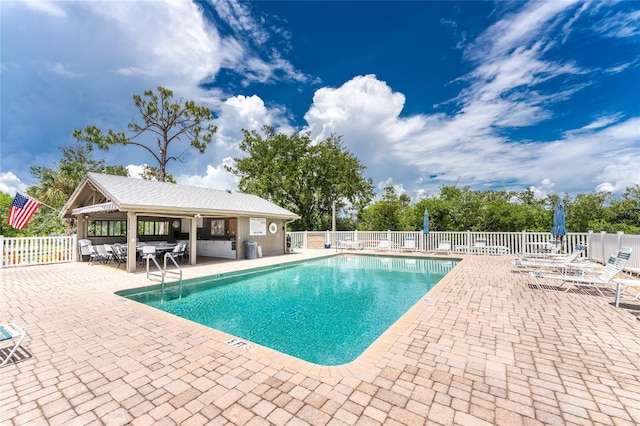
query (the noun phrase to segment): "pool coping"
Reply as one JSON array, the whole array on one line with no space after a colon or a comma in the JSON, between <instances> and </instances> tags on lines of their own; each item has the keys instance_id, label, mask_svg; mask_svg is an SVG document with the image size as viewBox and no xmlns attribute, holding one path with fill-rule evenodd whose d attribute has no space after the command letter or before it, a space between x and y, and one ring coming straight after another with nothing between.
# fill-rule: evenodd
<instances>
[{"instance_id":1,"label":"pool coping","mask_svg":"<svg viewBox=\"0 0 640 426\"><path fill-rule=\"evenodd\" d=\"M437 284L426 293L397 320L390 326L354 360L348 363L335 366L320 365L312 363L259 344L169 313L127 298L119 294L142 287L137 286L126 289L122 289L112 295L119 300L127 302L132 306L154 319L171 319L181 323L181 327L209 336L213 340L220 341L224 343L234 340L246 343L245 347L237 347L230 344L225 344L230 351L241 351L249 358L257 360L264 364L278 368L288 367L300 373L319 379L329 378L340 379L353 376L371 370L407 332L410 332L412 324L416 324L421 315L427 311L441 292L458 274L468 261L464 256L449 256L443 257L426 254L411 255L406 253L400 254L361 251L347 254L389 257L395 256L407 258L413 257L418 258L451 259L459 262ZM235 269L231 272L227 272L230 276L236 273L263 268L265 266L242 269ZM327 253L313 258L338 256L343 253ZM281 264L301 262L312 259L292 260L276 263ZM207 275L201 275L188 278L190 279L202 277Z\"/></svg>"}]
</instances>

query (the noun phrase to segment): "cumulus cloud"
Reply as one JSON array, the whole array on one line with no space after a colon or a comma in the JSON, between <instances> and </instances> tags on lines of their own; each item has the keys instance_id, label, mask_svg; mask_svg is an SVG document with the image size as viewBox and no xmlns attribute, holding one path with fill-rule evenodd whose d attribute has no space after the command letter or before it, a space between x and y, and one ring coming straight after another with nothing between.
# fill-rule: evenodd
<instances>
[{"instance_id":1,"label":"cumulus cloud","mask_svg":"<svg viewBox=\"0 0 640 426\"><path fill-rule=\"evenodd\" d=\"M20 178L10 171L5 173L0 173L0 192L8 193L13 196L17 192L24 193L28 187L20 179Z\"/></svg>"},{"instance_id":2,"label":"cumulus cloud","mask_svg":"<svg viewBox=\"0 0 640 426\"><path fill-rule=\"evenodd\" d=\"M530 186L529 188L533 193L535 198L541 199L553 193L553 189L555 185L550 179L545 178L536 186Z\"/></svg>"},{"instance_id":3,"label":"cumulus cloud","mask_svg":"<svg viewBox=\"0 0 640 426\"><path fill-rule=\"evenodd\" d=\"M203 187L226 190L237 190L239 179L234 175L225 170L225 166L229 166L233 165L233 159L227 156L218 166L208 165L204 176L194 175L182 175L176 176L177 183L192 186Z\"/></svg>"},{"instance_id":4,"label":"cumulus cloud","mask_svg":"<svg viewBox=\"0 0 640 426\"><path fill-rule=\"evenodd\" d=\"M556 191L573 192L585 187L585 182L593 182L593 189L606 184L618 191L640 180L638 174L627 171L640 169L640 155L637 151L640 123L636 117L625 117L617 112L598 116L577 129L568 129L558 140L511 140L505 131L538 125L553 118L556 104L568 99L588 87L585 83L564 84L564 91L544 92L545 83L558 78L586 75L595 71L582 68L573 60L553 61L545 54L558 43L549 30L556 28L568 36L574 23L585 11L585 5L576 8L576 2L531 2L495 23L466 48L465 57L477 66L457 81L467 85L452 102L457 106L446 113L403 116L405 97L372 75L357 76L339 87L318 89L305 118L313 135L320 139L334 133L344 135L344 142L369 168L379 189L394 182L420 182L407 188L413 198L436 192L440 185L468 185L481 189L497 187L519 190L531 186L540 198Z\"/></svg>"},{"instance_id":5,"label":"cumulus cloud","mask_svg":"<svg viewBox=\"0 0 640 426\"><path fill-rule=\"evenodd\" d=\"M229 98L222 102L219 109L219 114L216 120L218 128L215 137L215 143L230 150L234 150L244 137L242 130L256 131L260 131L264 125L268 125L277 127L283 132L287 133L294 130L286 121L284 117L285 109L277 107L267 108L262 100L259 96L255 95L250 96L238 95Z\"/></svg>"}]
</instances>

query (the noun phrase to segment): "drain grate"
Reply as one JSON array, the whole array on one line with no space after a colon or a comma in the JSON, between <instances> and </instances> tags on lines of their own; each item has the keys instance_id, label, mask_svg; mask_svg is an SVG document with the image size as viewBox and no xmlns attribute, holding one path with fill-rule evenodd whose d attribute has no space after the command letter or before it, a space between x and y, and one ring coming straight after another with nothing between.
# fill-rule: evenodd
<instances>
[{"instance_id":1,"label":"drain grate","mask_svg":"<svg viewBox=\"0 0 640 426\"><path fill-rule=\"evenodd\" d=\"M425 298L424 300L423 298L423 303L428 304L432 304L433 300L430 298Z\"/></svg>"},{"instance_id":2,"label":"drain grate","mask_svg":"<svg viewBox=\"0 0 640 426\"><path fill-rule=\"evenodd\" d=\"M255 347L255 346L234 338L227 340L225 343L231 346L248 351L252 351Z\"/></svg>"}]
</instances>

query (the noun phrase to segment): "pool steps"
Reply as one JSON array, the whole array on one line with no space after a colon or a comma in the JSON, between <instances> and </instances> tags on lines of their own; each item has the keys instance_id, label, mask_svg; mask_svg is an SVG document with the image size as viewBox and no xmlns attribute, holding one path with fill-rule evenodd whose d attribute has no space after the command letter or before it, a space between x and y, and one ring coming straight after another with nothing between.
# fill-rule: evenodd
<instances>
[{"instance_id":1,"label":"pool steps","mask_svg":"<svg viewBox=\"0 0 640 426\"><path fill-rule=\"evenodd\" d=\"M179 278L179 298L182 298L183 280L182 273L182 269L178 264L173 256L169 253L165 253L163 266L162 268L155 257L148 256L146 259L146 267L147 279L151 279L155 277L159 278L161 282L161 293L162 301L164 301L165 295L165 287L167 274ZM171 260L171 261L177 269L175 270L167 270L167 259ZM155 264L157 271L150 271L150 260Z\"/></svg>"}]
</instances>

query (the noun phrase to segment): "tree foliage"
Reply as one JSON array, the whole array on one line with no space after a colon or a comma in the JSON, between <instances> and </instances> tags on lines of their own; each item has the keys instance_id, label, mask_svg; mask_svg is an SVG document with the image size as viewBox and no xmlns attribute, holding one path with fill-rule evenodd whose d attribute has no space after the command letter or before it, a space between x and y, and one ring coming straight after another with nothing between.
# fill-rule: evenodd
<instances>
[{"instance_id":1,"label":"tree foliage","mask_svg":"<svg viewBox=\"0 0 640 426\"><path fill-rule=\"evenodd\" d=\"M401 196L397 196L392 188L387 188L381 200L373 203L362 211L358 225L359 230L421 230L423 225L423 212L428 209L430 218L430 231L463 231L512 232L526 231L537 232L549 232L553 222L553 209L560 196L552 195L537 200L530 189L520 192L497 190L477 191L467 187L443 186L438 197L425 198L412 205L400 201ZM640 234L640 184L626 189L620 200L614 200L606 193L578 194L573 198L564 196L567 229L571 232L603 231L612 233L620 231L630 234Z\"/></svg>"},{"instance_id":2,"label":"tree foliage","mask_svg":"<svg viewBox=\"0 0 640 426\"><path fill-rule=\"evenodd\" d=\"M36 184L27 189L27 194L48 206L42 206L27 227L34 230L40 219L46 219L40 228L39 235L65 232L69 234L73 231L74 220L70 219L66 221L66 226L62 225L61 219L58 218L58 212L49 208L60 209L73 193L87 172L97 172L124 176L128 176L127 169L123 166L112 166L106 165L104 160L95 160L92 156L92 147L79 144L67 147L58 147L63 155L62 159L51 168L42 166L31 166L30 171L37 180Z\"/></svg>"},{"instance_id":3,"label":"tree foliage","mask_svg":"<svg viewBox=\"0 0 640 426\"><path fill-rule=\"evenodd\" d=\"M365 168L354 155L343 147L340 137L333 135L324 140L314 144L308 134L276 134L273 127L264 126L262 135L255 131L243 130L244 138L239 147L247 156L234 159L235 165L225 167L230 172L240 177L239 187L241 191L263 197L301 216L300 220L293 224L293 229L311 230L328 229L331 223L332 205L335 200L339 207L348 203L356 209L368 204L373 196L373 187L371 179L364 178L362 174Z\"/></svg>"},{"instance_id":4,"label":"tree foliage","mask_svg":"<svg viewBox=\"0 0 640 426\"><path fill-rule=\"evenodd\" d=\"M190 146L203 154L217 129L212 123L213 117L209 108L196 105L194 101L188 100L183 103L182 98L174 103L172 91L158 85L157 94L150 90L144 92L143 96L133 95L134 104L141 117L141 121L132 120L128 125L131 136L109 130L105 133L95 126L91 125L82 130L75 130L72 134L77 140L107 150L113 145L135 145L147 151L157 161L157 179L162 182L167 181L166 166L172 160L182 161L182 155L169 154L169 146L183 139L189 142ZM155 138L155 148L152 144L151 138Z\"/></svg>"}]
</instances>

